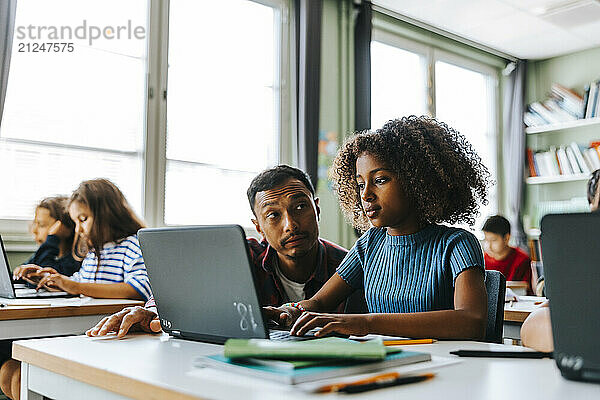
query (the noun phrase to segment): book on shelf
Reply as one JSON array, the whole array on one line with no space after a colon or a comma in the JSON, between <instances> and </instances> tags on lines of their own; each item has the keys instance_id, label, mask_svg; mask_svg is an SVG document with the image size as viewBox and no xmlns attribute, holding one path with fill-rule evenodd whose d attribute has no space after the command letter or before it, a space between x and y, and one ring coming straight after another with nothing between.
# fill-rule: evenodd
<instances>
[{"instance_id":1,"label":"book on shelf","mask_svg":"<svg viewBox=\"0 0 600 400\"><path fill-rule=\"evenodd\" d=\"M358 360L328 360L298 361L290 360L286 361L258 359L254 358L246 359L233 359L218 355L198 357L193 364L198 367L210 367L242 375L246 375L270 380L288 384L297 384L338 377L374 372L389 368L421 362L431 361L431 355L427 353L408 351L389 351L383 360L372 361Z\"/></svg>"},{"instance_id":2,"label":"book on shelf","mask_svg":"<svg viewBox=\"0 0 600 400\"><path fill-rule=\"evenodd\" d=\"M530 177L537 177L570 176L584 174L588 174L597 169L600 169L600 142L592 142L588 148L582 149L577 143L573 142L569 144L557 147L552 146L549 150L535 152L529 148L527 150L527 165Z\"/></svg>"},{"instance_id":3,"label":"book on shelf","mask_svg":"<svg viewBox=\"0 0 600 400\"><path fill-rule=\"evenodd\" d=\"M573 121L580 119L592 118L600 116L600 79L585 86L585 91L582 95L573 90L558 83L552 83L549 97L541 101L535 101L528 105L523 117L524 124L529 127L563 123Z\"/></svg>"},{"instance_id":4,"label":"book on shelf","mask_svg":"<svg viewBox=\"0 0 600 400\"><path fill-rule=\"evenodd\" d=\"M584 102L584 106L583 106L585 118L592 118L600 116L600 110L599 91L600 79L595 81L589 83L591 84L585 86Z\"/></svg>"}]
</instances>

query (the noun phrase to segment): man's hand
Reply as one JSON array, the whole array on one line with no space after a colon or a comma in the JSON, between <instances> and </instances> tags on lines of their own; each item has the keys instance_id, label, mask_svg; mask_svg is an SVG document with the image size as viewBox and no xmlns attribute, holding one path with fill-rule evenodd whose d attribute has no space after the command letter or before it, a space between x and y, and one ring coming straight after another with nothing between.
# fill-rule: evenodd
<instances>
[{"instance_id":1,"label":"man's hand","mask_svg":"<svg viewBox=\"0 0 600 400\"><path fill-rule=\"evenodd\" d=\"M156 333L161 332L160 322L156 313L140 306L128 307L108 317L104 317L96 326L86 331L86 335L91 336L104 336L111 332L117 332L117 337L121 338L126 335L129 331L141 331L151 333Z\"/></svg>"},{"instance_id":2,"label":"man's hand","mask_svg":"<svg viewBox=\"0 0 600 400\"><path fill-rule=\"evenodd\" d=\"M296 322L290 331L291 335L303 336L310 330L315 328L322 327L322 329L315 333L315 336L320 337L332 332L350 335L363 336L369 333L368 322L368 314L327 314L311 312L304 312Z\"/></svg>"},{"instance_id":3,"label":"man's hand","mask_svg":"<svg viewBox=\"0 0 600 400\"><path fill-rule=\"evenodd\" d=\"M274 322L283 327L288 328L298 319L302 313L298 308L286 306L275 307L271 306L263 307L264 314L267 319Z\"/></svg>"}]
</instances>

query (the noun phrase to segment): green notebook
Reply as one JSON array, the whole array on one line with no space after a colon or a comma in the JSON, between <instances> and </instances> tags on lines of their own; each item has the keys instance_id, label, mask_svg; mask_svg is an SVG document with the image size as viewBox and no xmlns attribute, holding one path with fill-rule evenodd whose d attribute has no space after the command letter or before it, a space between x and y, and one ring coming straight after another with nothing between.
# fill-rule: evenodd
<instances>
[{"instance_id":1,"label":"green notebook","mask_svg":"<svg viewBox=\"0 0 600 400\"><path fill-rule=\"evenodd\" d=\"M278 359L282 360L289 359L295 360L310 359L340 359L363 360L383 360L386 356L386 349L381 340L377 339L364 342L358 342L347 339L334 337L330 337L304 341L276 341L265 339L228 339L224 347L224 356L231 359L244 358Z\"/></svg>"}]
</instances>

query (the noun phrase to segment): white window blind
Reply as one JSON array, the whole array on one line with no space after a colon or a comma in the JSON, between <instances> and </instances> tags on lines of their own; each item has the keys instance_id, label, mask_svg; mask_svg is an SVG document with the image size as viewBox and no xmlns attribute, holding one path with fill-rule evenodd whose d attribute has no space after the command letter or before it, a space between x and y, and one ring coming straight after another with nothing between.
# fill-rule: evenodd
<instances>
[{"instance_id":1,"label":"white window blind","mask_svg":"<svg viewBox=\"0 0 600 400\"><path fill-rule=\"evenodd\" d=\"M81 180L103 177L109 178L119 186L137 212L142 213L142 191L146 88L147 40L134 38L114 40L100 39L89 42L89 39L65 38L53 42L73 42L73 52L40 52L22 51L20 44L49 42L34 29L32 39L27 31L28 26L60 27L68 26L74 29L80 26L114 27L131 25L143 27L147 34L148 0L114 0L92 1L68 0L20 0L18 4L15 27L25 27L27 37L19 38L15 32L6 100L0 133L0 167L3 172L3 187L0 193L0 219L31 219L35 205L41 198L56 194L70 194Z\"/></svg>"},{"instance_id":2,"label":"white window blind","mask_svg":"<svg viewBox=\"0 0 600 400\"><path fill-rule=\"evenodd\" d=\"M281 45L279 39L282 20L278 7L241 0L202 2L171 0L169 14L169 49L166 174L165 181L165 224L202 224L235 223L249 226L251 215L245 192L252 178L260 171L279 162Z\"/></svg>"}]
</instances>

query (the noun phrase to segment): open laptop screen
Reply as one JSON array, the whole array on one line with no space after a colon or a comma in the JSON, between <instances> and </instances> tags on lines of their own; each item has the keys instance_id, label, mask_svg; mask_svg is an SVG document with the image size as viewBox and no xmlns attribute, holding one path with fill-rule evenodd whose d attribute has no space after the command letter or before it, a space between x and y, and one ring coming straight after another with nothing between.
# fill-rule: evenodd
<instances>
[{"instance_id":1,"label":"open laptop screen","mask_svg":"<svg viewBox=\"0 0 600 400\"><path fill-rule=\"evenodd\" d=\"M9 298L14 298L15 296L14 290L12 284L12 274L9 265L6 253L3 242L0 236L0 250L2 253L0 257L0 297Z\"/></svg>"}]
</instances>

